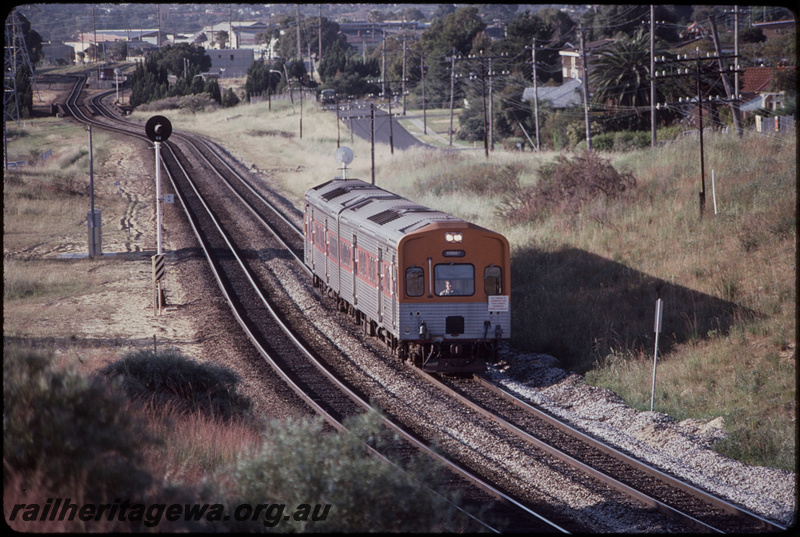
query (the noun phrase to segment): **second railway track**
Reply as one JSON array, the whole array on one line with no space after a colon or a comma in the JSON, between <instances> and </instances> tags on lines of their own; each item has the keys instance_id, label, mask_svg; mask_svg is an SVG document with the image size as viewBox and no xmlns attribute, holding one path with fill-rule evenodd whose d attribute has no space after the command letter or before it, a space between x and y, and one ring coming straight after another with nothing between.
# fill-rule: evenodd
<instances>
[{"instance_id":1,"label":"second railway track","mask_svg":"<svg viewBox=\"0 0 800 537\"><path fill-rule=\"evenodd\" d=\"M304 280L308 275L292 256L302 255L302 240L298 240L297 214L292 215L288 202L275 211L268 207L275 198L260 185L243 183L245 172L217 146L197 137L181 136L174 141L175 157L167 166L174 185L194 223L199 240L207 243L208 261L219 269L220 286L230 297L232 307L242 315L241 323L256 344L261 344L287 368L287 377L298 383L323 410L338 419L363 411L365 401L374 401L397 423L396 427L437 444L441 452L508 493L521 504L532 506L556 522L548 525L535 517L511 527L535 531L566 529L574 531L694 531L698 527L673 521L653 506L615 490L547 456L496 425L496 420L479 416L465 404L424 387L405 365L393 362L377 348L361 358L363 347L373 347L358 334L341 334L342 316L319 300ZM354 393L348 396L335 381L318 379L320 368L297 359L296 344L279 323L290 324L300 340ZM97 113L110 116L101 125L137 135L97 104ZM723 521L717 529L712 520L704 529L726 531L764 530L765 525L732 527ZM270 308L256 290L264 290L275 307L277 320L267 320L264 312ZM615 526L602 520L626 520L630 522ZM312 308L317 314L312 322L305 313ZM571 494L584 498L576 503L566 498ZM197 180L196 186L188 186L189 175ZM83 121L98 121L83 113ZM481 405L491 407L487 399L482 399ZM221 238L222 229L230 238Z\"/></svg>"}]
</instances>

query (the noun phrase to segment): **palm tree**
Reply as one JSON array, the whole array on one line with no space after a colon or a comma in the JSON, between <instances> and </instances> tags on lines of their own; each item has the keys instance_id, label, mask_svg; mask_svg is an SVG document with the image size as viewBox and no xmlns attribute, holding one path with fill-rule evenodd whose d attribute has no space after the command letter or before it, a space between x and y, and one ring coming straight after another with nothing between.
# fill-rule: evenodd
<instances>
[{"instance_id":1,"label":"palm tree","mask_svg":"<svg viewBox=\"0 0 800 537\"><path fill-rule=\"evenodd\" d=\"M615 115L634 115L638 118L644 116L650 101L650 74L649 70L650 60L649 35L640 30L632 37L627 36L612 43L601 50L598 57L592 62L589 76L593 92L592 97L593 104Z\"/></svg>"}]
</instances>

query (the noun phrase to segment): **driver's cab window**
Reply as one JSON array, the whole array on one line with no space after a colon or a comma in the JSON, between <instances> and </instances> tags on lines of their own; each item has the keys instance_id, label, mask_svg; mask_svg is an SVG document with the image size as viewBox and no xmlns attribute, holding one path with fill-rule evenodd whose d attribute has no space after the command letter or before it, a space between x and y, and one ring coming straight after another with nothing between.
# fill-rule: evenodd
<instances>
[{"instance_id":1,"label":"driver's cab window","mask_svg":"<svg viewBox=\"0 0 800 537\"><path fill-rule=\"evenodd\" d=\"M460 264L452 263L450 264L439 264L434 267L434 285L435 293L439 296L469 296L473 295L475 291L474 276L474 267L470 264Z\"/></svg>"},{"instance_id":2,"label":"driver's cab window","mask_svg":"<svg viewBox=\"0 0 800 537\"><path fill-rule=\"evenodd\" d=\"M421 296L424 292L424 272L422 268L413 265L405 270L405 288L407 296L416 297Z\"/></svg>"},{"instance_id":3,"label":"driver's cab window","mask_svg":"<svg viewBox=\"0 0 800 537\"><path fill-rule=\"evenodd\" d=\"M487 295L500 295L502 292L502 273L501 268L491 264L490 266L486 267L484 273L484 290Z\"/></svg>"}]
</instances>

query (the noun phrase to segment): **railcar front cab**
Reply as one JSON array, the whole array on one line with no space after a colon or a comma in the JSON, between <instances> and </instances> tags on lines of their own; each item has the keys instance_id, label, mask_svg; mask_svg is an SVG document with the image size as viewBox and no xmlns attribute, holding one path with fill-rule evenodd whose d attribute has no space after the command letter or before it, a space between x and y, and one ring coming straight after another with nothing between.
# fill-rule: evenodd
<instances>
[{"instance_id":1,"label":"railcar front cab","mask_svg":"<svg viewBox=\"0 0 800 537\"><path fill-rule=\"evenodd\" d=\"M487 358L495 360L499 341L510 336L509 281L510 253L507 240L501 235L472 224L461 221L429 224L404 236L398 245L399 283L399 308L401 351L405 358L428 371L477 372L485 370Z\"/></svg>"}]
</instances>

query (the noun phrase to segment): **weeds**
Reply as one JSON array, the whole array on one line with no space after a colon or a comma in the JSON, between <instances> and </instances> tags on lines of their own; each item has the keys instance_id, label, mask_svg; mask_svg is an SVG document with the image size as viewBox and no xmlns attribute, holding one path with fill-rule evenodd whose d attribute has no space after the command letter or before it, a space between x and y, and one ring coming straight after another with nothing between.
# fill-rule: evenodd
<instances>
[{"instance_id":1,"label":"weeds","mask_svg":"<svg viewBox=\"0 0 800 537\"><path fill-rule=\"evenodd\" d=\"M217 416L223 419L230 419L236 416L246 415L250 409L250 401L238 393L237 388L239 380L235 373L219 365L207 363L201 364L187 358L174 348L157 353L150 350L140 350L129 353L103 369L101 373L112 379L117 379L121 386L132 399L145 402L149 406L157 406L172 405L176 411L199 412L208 416Z\"/></svg>"},{"instance_id":2,"label":"weeds","mask_svg":"<svg viewBox=\"0 0 800 537\"><path fill-rule=\"evenodd\" d=\"M405 470L368 455L365 444L381 449L393 441L390 437L386 438L376 414L371 412L346 422L349 431L325 434L321 419L280 424L274 422L263 439L263 446L241 460L236 471L239 502L244 503L331 504L335 514L322 521L284 522L291 531L350 532L367 528L372 532L405 532L464 531L464 519L454 505L452 495L439 488L441 476L436 468L431 468L430 461L419 459L403 465ZM263 521L257 521L258 526L263 527Z\"/></svg>"},{"instance_id":3,"label":"weeds","mask_svg":"<svg viewBox=\"0 0 800 537\"><path fill-rule=\"evenodd\" d=\"M13 348L5 348L3 360L4 425L4 465L13 471L23 486L37 484L55 493L91 485L86 500L105 501L110 497L142 494L151 485L151 476L143 467L139 447L155 441L145 430L142 424L126 411L124 399L110 390L102 383L71 371L53 368L51 356Z\"/></svg>"},{"instance_id":4,"label":"weeds","mask_svg":"<svg viewBox=\"0 0 800 537\"><path fill-rule=\"evenodd\" d=\"M550 215L574 216L590 205L594 207L595 219L602 219L600 207L596 202L599 198L603 202L619 197L636 186L636 179L631 172L620 173L605 159L595 152L586 151L581 156L575 156L571 159L561 154L552 162L543 164L538 170L539 180L534 186L524 188L509 178L505 182L508 187L497 211L510 218L512 222L540 221Z\"/></svg>"}]
</instances>

